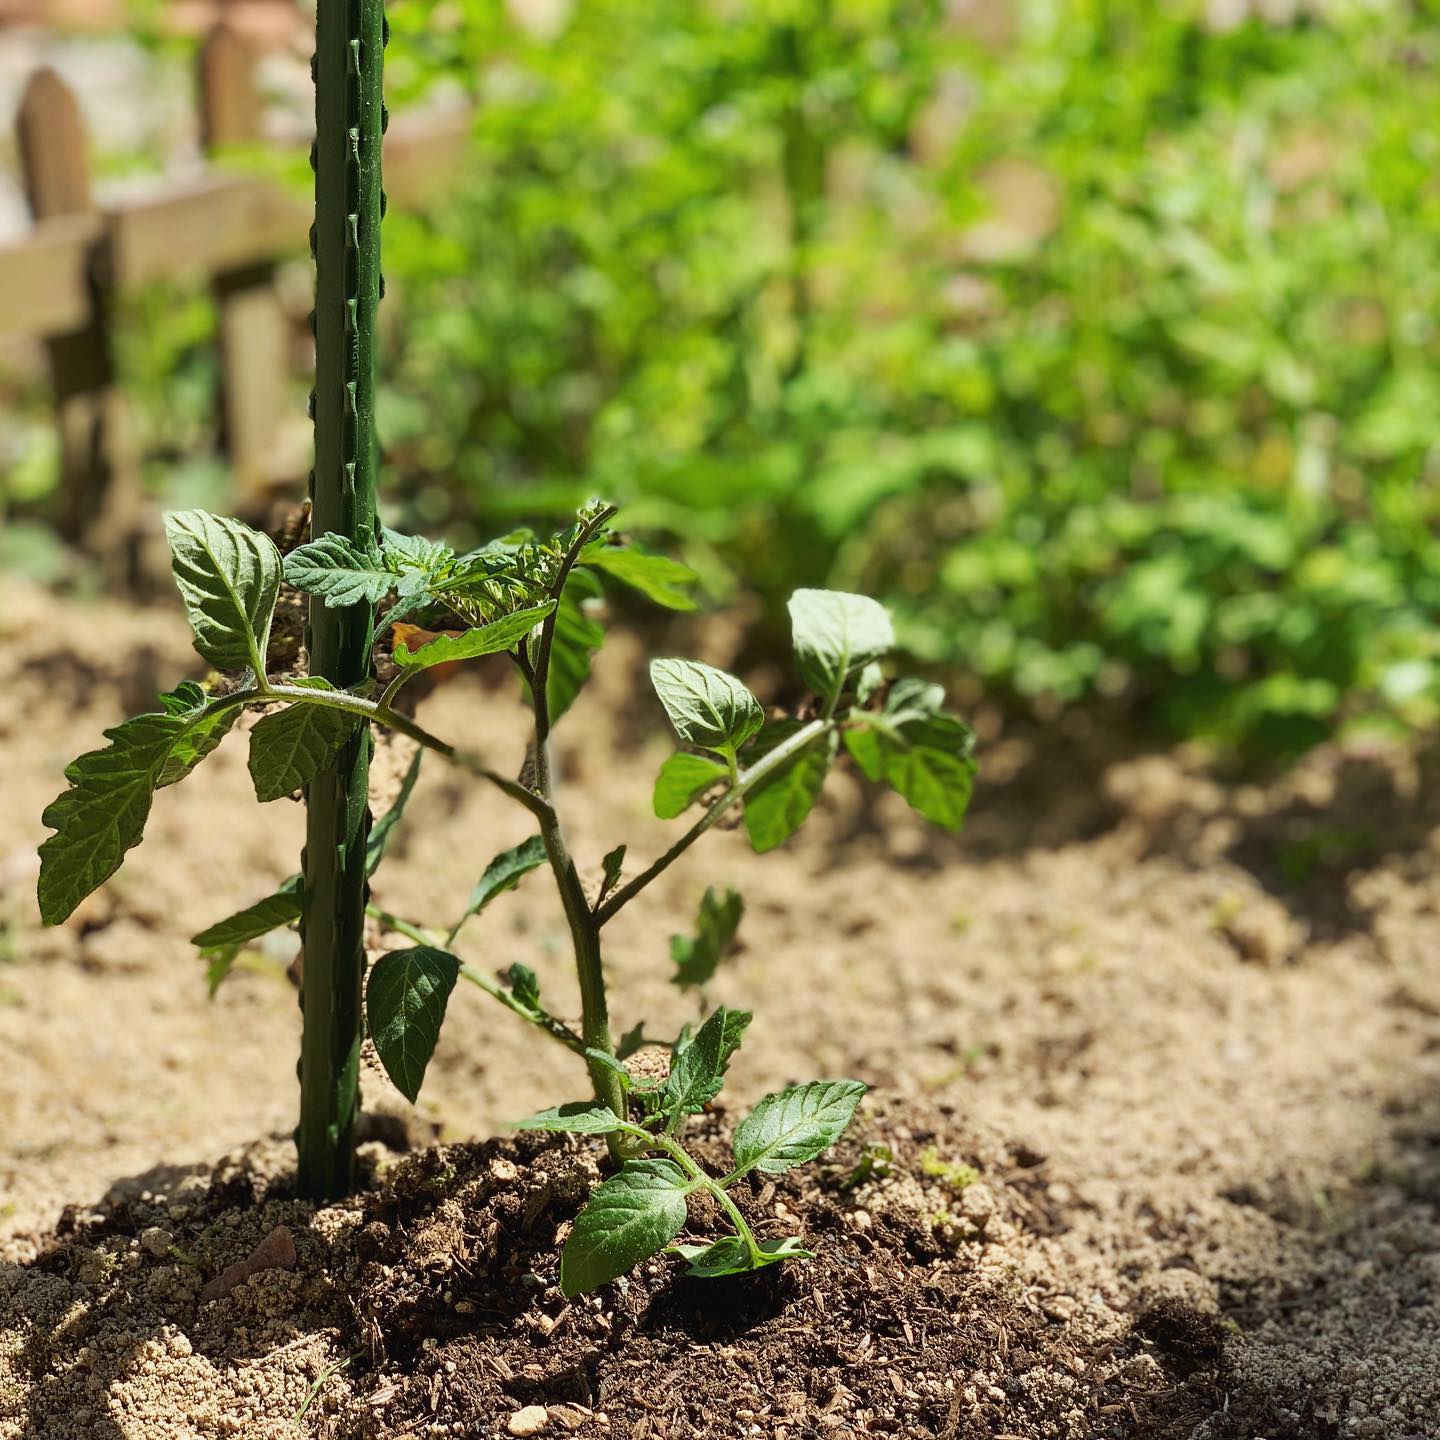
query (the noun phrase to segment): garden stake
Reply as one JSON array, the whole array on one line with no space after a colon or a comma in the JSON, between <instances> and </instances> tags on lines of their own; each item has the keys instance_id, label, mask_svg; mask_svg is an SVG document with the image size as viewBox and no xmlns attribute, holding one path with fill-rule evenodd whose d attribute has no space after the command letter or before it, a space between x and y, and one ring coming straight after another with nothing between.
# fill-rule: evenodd
<instances>
[{"instance_id":1,"label":"garden stake","mask_svg":"<svg viewBox=\"0 0 1440 1440\"><path fill-rule=\"evenodd\" d=\"M318 0L313 72L316 92L315 219L310 241L316 268L316 384L312 402L315 431L315 467L311 478L312 535L335 534L366 547L376 538L375 322L380 292L381 150L385 120L382 81L385 24L382 0ZM363 723L306 789L307 829L304 857L301 1114L297 1135L300 1193L321 1200L346 1194L352 1186L362 1024L368 777L373 738ZM340 609L312 600L306 630L311 674L345 690L369 678L373 606L363 600Z\"/></svg>"}]
</instances>

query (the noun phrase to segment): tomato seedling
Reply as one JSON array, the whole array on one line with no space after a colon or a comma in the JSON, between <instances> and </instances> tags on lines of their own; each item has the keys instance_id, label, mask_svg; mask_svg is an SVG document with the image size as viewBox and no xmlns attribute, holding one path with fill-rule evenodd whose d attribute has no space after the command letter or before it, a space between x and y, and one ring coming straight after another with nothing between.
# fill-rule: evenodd
<instances>
[{"instance_id":1,"label":"tomato seedling","mask_svg":"<svg viewBox=\"0 0 1440 1440\"><path fill-rule=\"evenodd\" d=\"M162 699L162 709L108 730L109 747L80 757L66 772L72 785L46 811L38 895L44 919L55 924L119 867L127 850L140 841L155 791L184 777L219 744L244 707L268 709L250 733L249 771L262 802L304 789L372 724L392 728L420 745L395 802L365 836L364 872L373 874L411 793L426 749L497 789L533 817L537 834L489 863L453 922L438 930L369 905L371 917L412 944L377 956L364 989L367 1026L385 1070L408 1099L416 1100L458 979L475 984L585 1064L593 1097L519 1120L517 1127L605 1136L619 1170L596 1189L563 1248L560 1283L568 1295L593 1289L666 1246L686 1223L687 1195L709 1191L735 1227L711 1245L677 1247L696 1276L735 1274L808 1254L798 1239L758 1242L727 1191L746 1174L779 1172L819 1156L845 1130L866 1087L850 1079L813 1081L767 1096L734 1129L734 1169L715 1180L681 1143L685 1122L715 1099L752 1015L722 1006L657 1051L638 1026L613 1040L601 942L605 925L737 806L753 849L772 851L801 827L842 747L871 780L887 782L927 819L957 829L969 802L974 771L971 731L945 710L941 687L917 678L887 679L882 664L895 643L887 612L870 598L825 590L798 590L789 602L798 675L812 694L800 715L771 717L735 675L689 659L653 660L649 678L682 747L662 764L652 797L659 818L699 813L669 849L628 877L623 844L603 856L600 885L587 891L564 837L549 758L552 732L580 692L605 633L591 606L607 577L674 609L692 609L689 569L611 534L612 507L592 501L565 531L545 539L519 531L462 556L446 545L385 530L364 545L330 533L281 557L270 539L234 521L194 511L167 517L173 567L201 655L225 675L211 691L187 681ZM532 710L526 765L512 780L475 753L439 739L395 707L403 688L430 666L504 653L521 676ZM382 605L377 635L404 618L461 630L394 646L394 678L340 688L319 677L268 674L267 639L282 578L329 606ZM464 927L533 869L552 870L571 934L581 1004L578 1030L546 1005L535 971L519 963L496 977L463 963L454 951ZM271 895L196 935L217 985L242 946L304 914L306 878L294 875ZM671 940L675 983L704 991L732 942L744 908L736 892L707 890L693 935Z\"/></svg>"}]
</instances>

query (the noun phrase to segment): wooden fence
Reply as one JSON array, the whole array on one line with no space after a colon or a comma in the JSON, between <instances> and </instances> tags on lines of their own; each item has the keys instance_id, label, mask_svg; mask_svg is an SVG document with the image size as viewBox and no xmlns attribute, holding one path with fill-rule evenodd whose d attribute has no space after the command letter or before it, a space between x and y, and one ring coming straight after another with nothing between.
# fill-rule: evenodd
<instances>
[{"instance_id":1,"label":"wooden fence","mask_svg":"<svg viewBox=\"0 0 1440 1440\"><path fill-rule=\"evenodd\" d=\"M56 72L45 68L29 78L16 121L22 177L34 224L26 234L0 246L0 330L44 340L55 399L61 470L60 527L67 538L102 556L127 550L136 514L137 474L115 369L112 318L116 294L162 277L207 276L216 298L219 318L221 443L234 471L237 506L255 506L275 484L295 477L277 472L275 441L288 412L289 329L275 282L277 262L304 252L311 211L308 199L273 180L214 167L102 207L92 194L88 142L77 100ZM208 151L260 141L262 109L254 41L222 23L211 31L200 50L197 81L202 136ZM416 207L442 189L460 160L469 118L459 112L396 117L386 137L384 165L387 196L392 205Z\"/></svg>"}]
</instances>

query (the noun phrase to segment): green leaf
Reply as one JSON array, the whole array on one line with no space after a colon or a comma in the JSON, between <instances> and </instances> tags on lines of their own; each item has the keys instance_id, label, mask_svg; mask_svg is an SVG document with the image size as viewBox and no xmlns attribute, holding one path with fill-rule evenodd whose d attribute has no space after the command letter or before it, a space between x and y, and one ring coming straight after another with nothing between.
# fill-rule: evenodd
<instances>
[{"instance_id":1,"label":"green leaf","mask_svg":"<svg viewBox=\"0 0 1440 1440\"><path fill-rule=\"evenodd\" d=\"M603 876L599 899L603 900L619 881L628 847L623 844L616 847L605 855L602 860Z\"/></svg>"},{"instance_id":2,"label":"green leaf","mask_svg":"<svg viewBox=\"0 0 1440 1440\"><path fill-rule=\"evenodd\" d=\"M667 819L679 817L705 790L728 776L727 766L708 756L679 752L668 757L660 769L654 788L653 805L657 817Z\"/></svg>"},{"instance_id":3,"label":"green leaf","mask_svg":"<svg viewBox=\"0 0 1440 1440\"><path fill-rule=\"evenodd\" d=\"M184 680L174 691L159 697L167 714L193 717L186 729L178 736L156 781L157 789L176 783L184 778L207 756L213 751L239 718L242 706L214 710L208 714L200 713L210 698L199 684Z\"/></svg>"},{"instance_id":4,"label":"green leaf","mask_svg":"<svg viewBox=\"0 0 1440 1440\"><path fill-rule=\"evenodd\" d=\"M800 589L789 600L793 642L802 677L815 693L830 702L838 696L851 676L892 649L895 643L892 624L884 607L868 597L830 590Z\"/></svg>"},{"instance_id":5,"label":"green leaf","mask_svg":"<svg viewBox=\"0 0 1440 1440\"><path fill-rule=\"evenodd\" d=\"M208 707L212 703L197 686L182 687L162 698L163 711L135 716L104 732L109 746L81 755L64 771L70 786L45 809L41 823L56 832L38 847L41 862L37 893L41 915L47 924L58 924L118 869L126 852L140 842L156 788L187 774L218 738Z\"/></svg>"},{"instance_id":6,"label":"green leaf","mask_svg":"<svg viewBox=\"0 0 1440 1440\"><path fill-rule=\"evenodd\" d=\"M195 649L219 670L250 669L263 676L270 627L279 587L282 564L278 551L270 538L232 519L214 516L200 509L167 513L165 523L173 574L194 634Z\"/></svg>"},{"instance_id":7,"label":"green leaf","mask_svg":"<svg viewBox=\"0 0 1440 1440\"><path fill-rule=\"evenodd\" d=\"M447 952L424 946L383 954L371 969L366 992L368 1028L383 1066L395 1085L413 1104L416 1100L429 1062L437 1043L448 1000L459 974L459 961Z\"/></svg>"},{"instance_id":8,"label":"green leaf","mask_svg":"<svg viewBox=\"0 0 1440 1440\"><path fill-rule=\"evenodd\" d=\"M455 554L450 546L421 537L402 534L386 527L383 531L383 561L393 575L394 588L402 600L424 595L432 582L442 579L450 569Z\"/></svg>"},{"instance_id":9,"label":"green leaf","mask_svg":"<svg viewBox=\"0 0 1440 1440\"><path fill-rule=\"evenodd\" d=\"M764 725L764 713L758 701L736 677L703 663L679 659L660 659L651 662L649 677L680 739L709 750L735 751Z\"/></svg>"},{"instance_id":10,"label":"green leaf","mask_svg":"<svg viewBox=\"0 0 1440 1440\"><path fill-rule=\"evenodd\" d=\"M696 585L699 577L691 568L668 557L651 554L632 547L618 546L596 541L586 546L578 558L580 564L601 570L620 582L637 590L659 605L678 611L690 611L696 609L696 601L682 588Z\"/></svg>"},{"instance_id":11,"label":"green leaf","mask_svg":"<svg viewBox=\"0 0 1440 1440\"><path fill-rule=\"evenodd\" d=\"M571 574L556 610L547 691L552 726L568 710L589 676L593 654L602 646L605 636L603 625L586 615L584 603L600 598L602 590L598 580L586 571L576 569Z\"/></svg>"},{"instance_id":12,"label":"green leaf","mask_svg":"<svg viewBox=\"0 0 1440 1440\"><path fill-rule=\"evenodd\" d=\"M682 1245L671 1247L671 1251L688 1261L687 1274L700 1278L717 1278L728 1275L745 1273L790 1259L813 1259L814 1253L805 1248L799 1236L759 1242L759 1256L753 1256L740 1235L724 1236L710 1245Z\"/></svg>"},{"instance_id":13,"label":"green leaf","mask_svg":"<svg viewBox=\"0 0 1440 1440\"><path fill-rule=\"evenodd\" d=\"M735 1130L733 1149L738 1174L757 1169L764 1173L779 1173L812 1160L834 1144L846 1128L867 1088L864 1084L850 1079L801 1084L764 1097Z\"/></svg>"},{"instance_id":14,"label":"green leaf","mask_svg":"<svg viewBox=\"0 0 1440 1440\"><path fill-rule=\"evenodd\" d=\"M208 999L213 1000L221 986L233 968L244 947L238 944L226 946L210 951L202 952L208 959L205 976Z\"/></svg>"},{"instance_id":15,"label":"green leaf","mask_svg":"<svg viewBox=\"0 0 1440 1440\"><path fill-rule=\"evenodd\" d=\"M822 732L809 744L746 793L743 802L745 824L753 849L759 854L783 844L804 822L821 790L837 745L834 732ZM803 728L800 721L786 720L768 727L745 758L751 764Z\"/></svg>"},{"instance_id":16,"label":"green leaf","mask_svg":"<svg viewBox=\"0 0 1440 1440\"><path fill-rule=\"evenodd\" d=\"M504 975L515 999L526 1008L536 1014L544 1013L541 1005L539 981L534 969L519 962L511 964Z\"/></svg>"},{"instance_id":17,"label":"green leaf","mask_svg":"<svg viewBox=\"0 0 1440 1440\"><path fill-rule=\"evenodd\" d=\"M957 718L936 712L944 693L920 680L896 684L882 714L856 716L866 722L865 728L846 730L845 745L866 776L873 781L886 781L925 818L955 831L963 822L972 795L976 766L973 754L974 733Z\"/></svg>"},{"instance_id":18,"label":"green leaf","mask_svg":"<svg viewBox=\"0 0 1440 1440\"><path fill-rule=\"evenodd\" d=\"M386 566L379 555L337 534L327 534L290 552L284 559L284 576L287 582L303 592L323 598L327 608L341 608L359 603L379 604L397 586L397 578Z\"/></svg>"},{"instance_id":19,"label":"green leaf","mask_svg":"<svg viewBox=\"0 0 1440 1440\"><path fill-rule=\"evenodd\" d=\"M309 784L344 746L361 722L357 716L322 705L298 702L263 718L251 732L248 766L258 799L263 802L282 798ZM311 689L333 691L334 687L321 677L307 677L291 682Z\"/></svg>"},{"instance_id":20,"label":"green leaf","mask_svg":"<svg viewBox=\"0 0 1440 1440\"><path fill-rule=\"evenodd\" d=\"M403 778L399 791L389 809L372 824L366 843L366 876L373 876L383 859L390 834L401 819L418 777L424 750L418 747Z\"/></svg>"},{"instance_id":21,"label":"green leaf","mask_svg":"<svg viewBox=\"0 0 1440 1440\"><path fill-rule=\"evenodd\" d=\"M626 1091L634 1084L634 1078L623 1063L615 1055L587 1046L583 1053L586 1060L599 1065L613 1074L620 1080Z\"/></svg>"},{"instance_id":22,"label":"green leaf","mask_svg":"<svg viewBox=\"0 0 1440 1440\"><path fill-rule=\"evenodd\" d=\"M456 637L441 635L412 652L404 643L396 644L393 654L394 662L403 668L420 669L446 662L466 660L513 649L554 609L554 602L548 602L503 616L482 627L471 629Z\"/></svg>"},{"instance_id":23,"label":"green leaf","mask_svg":"<svg viewBox=\"0 0 1440 1440\"><path fill-rule=\"evenodd\" d=\"M275 930L298 921L303 913L303 879L299 874L285 879L275 893L215 923L191 937L191 943L203 951L243 946Z\"/></svg>"},{"instance_id":24,"label":"green leaf","mask_svg":"<svg viewBox=\"0 0 1440 1440\"><path fill-rule=\"evenodd\" d=\"M689 1185L683 1173L672 1161L661 1159L629 1160L618 1174L598 1186L576 1220L562 1251L560 1273L561 1290L566 1297L587 1293L622 1274L661 1249L680 1231L687 1219L686 1193Z\"/></svg>"},{"instance_id":25,"label":"green leaf","mask_svg":"<svg viewBox=\"0 0 1440 1440\"><path fill-rule=\"evenodd\" d=\"M675 1048L669 1073L662 1095L661 1109L669 1117L698 1113L719 1093L731 1058L740 1045L744 1032L753 1017L751 1013L720 1007L710 1015L697 1032Z\"/></svg>"},{"instance_id":26,"label":"green leaf","mask_svg":"<svg viewBox=\"0 0 1440 1440\"><path fill-rule=\"evenodd\" d=\"M711 887L705 891L699 908L695 938L679 935L671 936L671 957L678 969L671 979L681 988L702 986L708 983L733 943L744 909L743 898L735 889L727 889L721 894Z\"/></svg>"},{"instance_id":27,"label":"green leaf","mask_svg":"<svg viewBox=\"0 0 1440 1440\"><path fill-rule=\"evenodd\" d=\"M622 1122L605 1106L592 1101L581 1101L550 1108L519 1120L507 1123L509 1129L597 1135L611 1134L622 1128Z\"/></svg>"},{"instance_id":28,"label":"green leaf","mask_svg":"<svg viewBox=\"0 0 1440 1440\"><path fill-rule=\"evenodd\" d=\"M472 890L465 912L457 923L456 930L468 918L481 912L497 896L516 887L523 877L546 862L547 856L542 836L536 835L493 858Z\"/></svg>"}]
</instances>

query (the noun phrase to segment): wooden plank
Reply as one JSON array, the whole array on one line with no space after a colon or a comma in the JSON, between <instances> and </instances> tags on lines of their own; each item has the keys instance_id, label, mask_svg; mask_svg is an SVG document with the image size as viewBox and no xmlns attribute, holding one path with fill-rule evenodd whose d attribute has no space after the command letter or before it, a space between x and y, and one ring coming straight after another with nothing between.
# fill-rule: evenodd
<instances>
[{"instance_id":1,"label":"wooden plank","mask_svg":"<svg viewBox=\"0 0 1440 1440\"><path fill-rule=\"evenodd\" d=\"M198 82L202 144L208 152L229 145L250 144L261 140L263 105L256 77L258 55L254 45L232 26L223 22L211 28L198 54Z\"/></svg>"},{"instance_id":2,"label":"wooden plank","mask_svg":"<svg viewBox=\"0 0 1440 1440\"><path fill-rule=\"evenodd\" d=\"M26 195L35 218L90 212L95 208L91 197L87 139L78 103L56 71L47 67L33 73L25 89L16 120Z\"/></svg>"},{"instance_id":3,"label":"wooden plank","mask_svg":"<svg viewBox=\"0 0 1440 1440\"><path fill-rule=\"evenodd\" d=\"M263 178L211 173L192 181L170 182L152 194L121 199L102 216L66 217L64 224L47 220L29 235L1 246L0 293L6 305L0 324L6 332L49 334L72 324L79 302L72 266L81 264L81 242L94 243L109 235L115 284L125 287L180 273L213 273L303 252L309 220L308 197ZM463 158L469 116L459 113L395 123L386 142L386 190L399 208L416 208L444 193ZM35 297L22 273L46 277L47 294ZM56 273L71 279L54 281Z\"/></svg>"},{"instance_id":4,"label":"wooden plank","mask_svg":"<svg viewBox=\"0 0 1440 1440\"><path fill-rule=\"evenodd\" d=\"M111 213L111 231L116 283L123 287L189 272L208 274L247 266L301 250L307 232L309 212L306 198L267 179L237 175L211 174L120 203Z\"/></svg>"},{"instance_id":5,"label":"wooden plank","mask_svg":"<svg viewBox=\"0 0 1440 1440\"><path fill-rule=\"evenodd\" d=\"M104 233L104 222L96 214L57 217L37 224L27 237L0 246L0 332L45 336L83 329L91 313L90 267L92 254Z\"/></svg>"},{"instance_id":6,"label":"wooden plank","mask_svg":"<svg viewBox=\"0 0 1440 1440\"><path fill-rule=\"evenodd\" d=\"M458 108L439 112L423 112L396 117L385 137L383 168L385 188L390 203L402 209L416 209L433 202L454 187L465 157L467 142L473 123L471 112Z\"/></svg>"},{"instance_id":7,"label":"wooden plank","mask_svg":"<svg viewBox=\"0 0 1440 1440\"><path fill-rule=\"evenodd\" d=\"M64 536L98 556L111 583L126 583L133 577L129 544L138 498L138 477L129 452L122 398L116 382L109 329L109 277L102 244L96 242L87 253L82 272L87 303L71 325L46 339L55 398L61 469L59 528ZM93 218L86 135L77 101L55 71L42 68L28 82L17 114L17 132L26 194L37 223L64 217Z\"/></svg>"},{"instance_id":8,"label":"wooden plank","mask_svg":"<svg viewBox=\"0 0 1440 1440\"><path fill-rule=\"evenodd\" d=\"M275 484L301 477L282 473L282 457L277 447L287 408L287 328L277 292L274 258L269 255L255 263L219 271L212 282L217 305L220 360L221 441L231 466L238 509L245 511L260 508ZM223 22L212 29L201 49L197 66L202 137L207 150L259 142L263 132L263 104L256 76L258 54L252 42Z\"/></svg>"}]
</instances>

